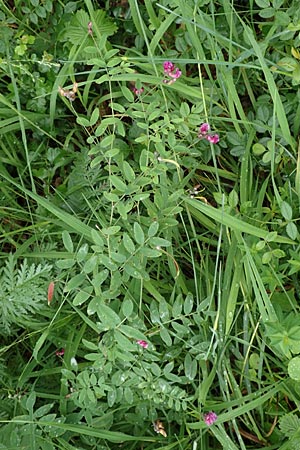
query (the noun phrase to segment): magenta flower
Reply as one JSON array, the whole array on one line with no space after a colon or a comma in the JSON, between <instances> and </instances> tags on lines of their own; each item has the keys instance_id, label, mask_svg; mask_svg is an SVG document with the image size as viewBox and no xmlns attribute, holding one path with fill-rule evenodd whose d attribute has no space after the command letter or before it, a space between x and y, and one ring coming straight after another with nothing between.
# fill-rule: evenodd
<instances>
[{"instance_id":1,"label":"magenta flower","mask_svg":"<svg viewBox=\"0 0 300 450\"><path fill-rule=\"evenodd\" d=\"M207 134L210 129L210 125L208 123L204 123L200 126L199 130L198 137L203 137Z\"/></svg>"},{"instance_id":2,"label":"magenta flower","mask_svg":"<svg viewBox=\"0 0 300 450\"><path fill-rule=\"evenodd\" d=\"M65 352L64 348L60 349L59 351L59 349L55 351L56 356L63 356Z\"/></svg>"},{"instance_id":3,"label":"magenta flower","mask_svg":"<svg viewBox=\"0 0 300 450\"><path fill-rule=\"evenodd\" d=\"M213 144L215 144L219 142L219 135L217 134L213 134L215 135L207 135L206 139Z\"/></svg>"},{"instance_id":4,"label":"magenta flower","mask_svg":"<svg viewBox=\"0 0 300 450\"><path fill-rule=\"evenodd\" d=\"M133 87L132 90L135 95L139 95L143 93L144 92L144 88L142 87L139 89L138 89L135 87Z\"/></svg>"},{"instance_id":5,"label":"magenta flower","mask_svg":"<svg viewBox=\"0 0 300 450\"><path fill-rule=\"evenodd\" d=\"M163 63L164 73L167 75L175 69L175 68L174 64L170 61L166 61Z\"/></svg>"},{"instance_id":6,"label":"magenta flower","mask_svg":"<svg viewBox=\"0 0 300 450\"><path fill-rule=\"evenodd\" d=\"M137 344L146 349L148 348L148 342L143 340L139 340L138 339Z\"/></svg>"},{"instance_id":7,"label":"magenta flower","mask_svg":"<svg viewBox=\"0 0 300 450\"><path fill-rule=\"evenodd\" d=\"M210 125L207 123L203 123L200 127L199 129L198 136L199 139L205 139L209 142L213 144L215 144L219 142L219 135L217 134L208 134L208 133L210 129Z\"/></svg>"},{"instance_id":8,"label":"magenta flower","mask_svg":"<svg viewBox=\"0 0 300 450\"><path fill-rule=\"evenodd\" d=\"M204 414L203 419L204 417L204 423L205 421L206 425L210 426L216 421L218 417L216 413L212 411L209 412Z\"/></svg>"},{"instance_id":9,"label":"magenta flower","mask_svg":"<svg viewBox=\"0 0 300 450\"><path fill-rule=\"evenodd\" d=\"M179 68L174 65L171 61L165 61L163 64L164 74L165 74L167 78L163 80L164 83L171 84L175 82L181 75L182 73L179 69Z\"/></svg>"}]
</instances>

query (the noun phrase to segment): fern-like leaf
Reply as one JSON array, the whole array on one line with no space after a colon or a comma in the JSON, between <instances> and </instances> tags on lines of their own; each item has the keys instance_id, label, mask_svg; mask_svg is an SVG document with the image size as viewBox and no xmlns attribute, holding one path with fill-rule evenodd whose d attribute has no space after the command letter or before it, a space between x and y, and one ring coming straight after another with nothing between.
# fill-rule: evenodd
<instances>
[{"instance_id":1,"label":"fern-like leaf","mask_svg":"<svg viewBox=\"0 0 300 450\"><path fill-rule=\"evenodd\" d=\"M12 333L12 329L14 325L22 326L22 322L27 321L45 306L46 302L46 289L49 282L51 266L41 264L37 265L33 264L29 265L26 259L22 263L19 268L15 267L17 262L13 255L9 255L5 265L0 273L0 335L7 335Z\"/></svg>"}]
</instances>

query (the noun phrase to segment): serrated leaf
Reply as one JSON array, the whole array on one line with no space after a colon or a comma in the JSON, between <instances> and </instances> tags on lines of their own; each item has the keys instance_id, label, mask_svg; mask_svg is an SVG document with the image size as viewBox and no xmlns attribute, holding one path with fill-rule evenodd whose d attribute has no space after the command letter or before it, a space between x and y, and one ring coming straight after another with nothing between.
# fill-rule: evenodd
<instances>
[{"instance_id":1,"label":"serrated leaf","mask_svg":"<svg viewBox=\"0 0 300 450\"><path fill-rule=\"evenodd\" d=\"M90 18L87 12L83 10L78 10L75 15L72 19L70 25L66 28L64 36L66 40L67 39L71 41L72 45L82 45L85 41L88 45L88 43L91 38L88 34L88 25ZM107 18L104 10L101 9L94 11L93 23L92 28L94 34L99 34L99 38L102 35L110 36L116 31L117 27L111 20ZM97 46L99 49L99 42Z\"/></svg>"}]
</instances>

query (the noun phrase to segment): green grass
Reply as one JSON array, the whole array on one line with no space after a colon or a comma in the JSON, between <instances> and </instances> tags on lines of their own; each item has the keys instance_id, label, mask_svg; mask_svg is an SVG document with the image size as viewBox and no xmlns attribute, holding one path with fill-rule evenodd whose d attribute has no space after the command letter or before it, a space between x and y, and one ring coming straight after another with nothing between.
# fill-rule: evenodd
<instances>
[{"instance_id":1,"label":"green grass","mask_svg":"<svg viewBox=\"0 0 300 450\"><path fill-rule=\"evenodd\" d=\"M131 1L127 3L102 2L102 11L95 2L27 1L1 5L0 86L0 307L1 311L0 380L0 447L39 450L109 449L214 449L299 449L299 423L298 360L300 351L299 302L299 165L298 148L299 112L298 3L283 0L239 2L207 0L161 3ZM219 134L219 143L213 144L198 136L200 124L209 122L211 135ZM174 83L162 68L165 61L170 61L183 73ZM209 426L205 423L205 413L216 412L218 421ZM156 434L152 424L159 419L165 428ZM48 288L54 283L53 299Z\"/></svg>"}]
</instances>

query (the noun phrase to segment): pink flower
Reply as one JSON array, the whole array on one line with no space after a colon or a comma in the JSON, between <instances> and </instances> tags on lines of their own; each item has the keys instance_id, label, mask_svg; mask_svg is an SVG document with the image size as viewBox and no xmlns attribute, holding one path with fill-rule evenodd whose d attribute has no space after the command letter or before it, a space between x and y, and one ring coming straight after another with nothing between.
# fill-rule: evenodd
<instances>
[{"instance_id":1,"label":"pink flower","mask_svg":"<svg viewBox=\"0 0 300 450\"><path fill-rule=\"evenodd\" d=\"M133 87L132 90L135 95L139 95L143 93L144 92L144 88L142 87L139 89L138 89L135 87Z\"/></svg>"},{"instance_id":2,"label":"pink flower","mask_svg":"<svg viewBox=\"0 0 300 450\"><path fill-rule=\"evenodd\" d=\"M219 135L217 134L213 134L215 135L207 135L206 139L213 144L215 144L219 142Z\"/></svg>"},{"instance_id":3,"label":"pink flower","mask_svg":"<svg viewBox=\"0 0 300 450\"><path fill-rule=\"evenodd\" d=\"M205 139L209 142L213 144L215 144L219 142L219 135L217 134L208 134L208 133L210 129L210 125L207 123L203 123L200 127L199 129L198 136L199 139Z\"/></svg>"},{"instance_id":4,"label":"pink flower","mask_svg":"<svg viewBox=\"0 0 300 450\"><path fill-rule=\"evenodd\" d=\"M55 351L56 356L63 356L65 352L66 351L62 348L61 350L56 350L56 353Z\"/></svg>"},{"instance_id":5,"label":"pink flower","mask_svg":"<svg viewBox=\"0 0 300 450\"><path fill-rule=\"evenodd\" d=\"M163 64L164 74L169 78L164 79L163 82L169 84L171 84L175 82L182 74L182 72L170 61L165 61Z\"/></svg>"},{"instance_id":6,"label":"pink flower","mask_svg":"<svg viewBox=\"0 0 300 450\"><path fill-rule=\"evenodd\" d=\"M203 419L204 417L204 422L209 426L213 424L217 419L218 417L216 413L212 411L209 412L204 414Z\"/></svg>"},{"instance_id":7,"label":"pink flower","mask_svg":"<svg viewBox=\"0 0 300 450\"><path fill-rule=\"evenodd\" d=\"M210 125L208 123L204 123L200 126L199 131L199 132L198 136L201 137L205 136L208 132L210 129Z\"/></svg>"},{"instance_id":8,"label":"pink flower","mask_svg":"<svg viewBox=\"0 0 300 450\"><path fill-rule=\"evenodd\" d=\"M164 73L167 75L175 69L175 68L174 64L170 61L166 61L163 63Z\"/></svg>"},{"instance_id":9,"label":"pink flower","mask_svg":"<svg viewBox=\"0 0 300 450\"><path fill-rule=\"evenodd\" d=\"M148 342L143 340L139 340L138 339L137 344L146 349L148 348Z\"/></svg>"},{"instance_id":10,"label":"pink flower","mask_svg":"<svg viewBox=\"0 0 300 450\"><path fill-rule=\"evenodd\" d=\"M88 33L89 35L93 35L92 27L92 23L90 20L88 23Z\"/></svg>"}]
</instances>

